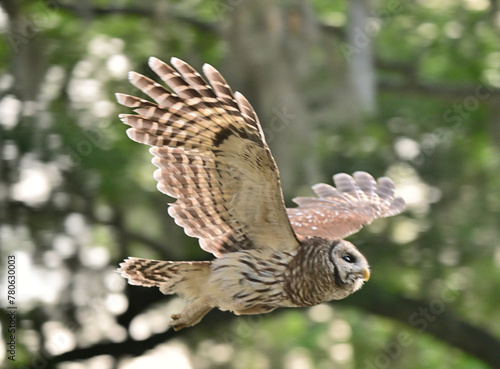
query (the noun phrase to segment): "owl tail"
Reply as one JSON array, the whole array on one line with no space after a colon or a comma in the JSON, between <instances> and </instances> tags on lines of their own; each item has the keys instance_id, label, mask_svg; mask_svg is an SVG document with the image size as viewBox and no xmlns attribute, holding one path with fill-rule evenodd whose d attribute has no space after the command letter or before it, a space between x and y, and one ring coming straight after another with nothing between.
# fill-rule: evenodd
<instances>
[{"instance_id":1,"label":"owl tail","mask_svg":"<svg viewBox=\"0 0 500 369\"><path fill-rule=\"evenodd\" d=\"M211 261L193 262L184 262L162 261L130 257L120 264L118 271L123 277L127 278L129 283L133 285L139 285L147 287L158 286L163 294L173 294L177 293L187 299L195 299L203 295L206 283L209 278Z\"/></svg>"}]
</instances>

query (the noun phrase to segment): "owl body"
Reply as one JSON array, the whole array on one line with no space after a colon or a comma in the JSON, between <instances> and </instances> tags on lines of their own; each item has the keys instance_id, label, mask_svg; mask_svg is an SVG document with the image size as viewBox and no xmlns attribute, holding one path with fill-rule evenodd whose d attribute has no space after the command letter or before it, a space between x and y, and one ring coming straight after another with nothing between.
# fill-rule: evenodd
<instances>
[{"instance_id":1,"label":"owl body","mask_svg":"<svg viewBox=\"0 0 500 369\"><path fill-rule=\"evenodd\" d=\"M239 315L264 312L257 310L271 311L278 307L298 307L313 306L327 301L342 299L361 287L364 280L369 279L369 268L366 259L356 250L354 246L346 241L338 240L327 242L319 238L308 238L303 241L298 248L289 252L261 250L247 250L228 254L212 262L211 273L208 284L209 293L217 303L213 304L222 310L229 310ZM331 260L335 258L335 253L343 253L353 258L358 258L358 265L352 268L353 283L349 283L350 276L335 270L335 264ZM340 257L339 262L344 262Z\"/></svg>"},{"instance_id":2,"label":"owl body","mask_svg":"<svg viewBox=\"0 0 500 369\"><path fill-rule=\"evenodd\" d=\"M228 310L238 315L256 314L269 312L286 303L287 297L283 287L283 278L287 262L293 257L293 253L283 252L270 252L266 250L245 250L229 254L217 259L212 262L212 274L209 280L210 286L214 288L208 293L212 296L215 306L224 311Z\"/></svg>"},{"instance_id":3,"label":"owl body","mask_svg":"<svg viewBox=\"0 0 500 369\"><path fill-rule=\"evenodd\" d=\"M317 197L300 197L293 200L299 207L290 209L285 208L277 167L265 140L257 115L248 101L239 93L233 93L224 78L209 64L202 67L209 84L191 66L176 58L170 60L177 70L155 58L150 58L149 65L172 90L167 89L149 78L133 72L129 76L129 81L157 102L152 102L133 96L117 94L118 103L136 110L136 114L120 114L121 121L130 126L126 133L132 140L152 146L153 162L158 168L154 175L160 191L178 200L169 206L169 213L188 235L199 238L200 248L215 255L215 260L197 262L149 260L131 257L121 264L119 271L132 284L149 287L157 286L163 294L178 294L186 299L187 305L180 314L173 314L170 325L176 330L197 324L212 308L231 311L238 315L267 313L279 307L303 307L344 298L359 289L370 276L368 262L355 246L343 239L379 217L388 217L400 213L405 207L404 199L394 196L394 183L384 176L376 181L366 172L356 172L351 176L341 173L333 177L336 187L325 184L312 186Z\"/></svg>"},{"instance_id":4,"label":"owl body","mask_svg":"<svg viewBox=\"0 0 500 369\"><path fill-rule=\"evenodd\" d=\"M369 268L366 259L352 244L344 240L327 241L317 237L311 237L303 240L299 247L288 252L265 249L244 250L227 254L210 262L173 262L131 258L121 265L121 273L133 283L148 286L158 286L163 294L179 294L187 300L188 304L181 314L173 314L171 326L178 330L195 324L214 307L224 311L230 311L238 315L269 313L279 307L300 307L313 306L327 301L342 299L360 288L365 280L369 279ZM344 261L347 256L350 260Z\"/></svg>"}]
</instances>

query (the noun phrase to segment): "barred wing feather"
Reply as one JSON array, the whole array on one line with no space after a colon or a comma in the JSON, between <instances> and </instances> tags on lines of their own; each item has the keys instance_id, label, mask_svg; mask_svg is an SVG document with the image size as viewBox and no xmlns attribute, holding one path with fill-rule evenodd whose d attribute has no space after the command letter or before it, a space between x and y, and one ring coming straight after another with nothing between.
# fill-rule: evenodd
<instances>
[{"instance_id":1,"label":"barred wing feather","mask_svg":"<svg viewBox=\"0 0 500 369\"><path fill-rule=\"evenodd\" d=\"M149 65L171 89L171 91L143 75L133 72L129 76L130 82L156 101L155 103L129 95L117 94L119 104L135 109L136 114L120 114L121 121L132 127L127 130L128 136L134 141L152 146L153 162L159 169L154 174L160 191L178 200L169 207L169 213L188 235L199 238L201 248L219 257L224 253L253 248L294 249L298 244L286 212L277 167L264 138L257 116L248 101L239 93L233 94L227 83L215 68L206 65L202 68L210 84L188 64L173 57L171 63L177 70L155 58L150 58Z\"/></svg>"},{"instance_id":2,"label":"barred wing feather","mask_svg":"<svg viewBox=\"0 0 500 369\"><path fill-rule=\"evenodd\" d=\"M393 216L402 212L406 205L402 198L394 196L394 184L388 177L379 178L377 183L367 172L355 172L352 177L344 173L338 174L333 177L336 188L326 184L318 184L312 187L318 197L300 197L292 200L300 207L287 210L292 226L297 235L304 236L316 236L330 239L343 238L360 230L364 225L368 225L377 218Z\"/></svg>"}]
</instances>

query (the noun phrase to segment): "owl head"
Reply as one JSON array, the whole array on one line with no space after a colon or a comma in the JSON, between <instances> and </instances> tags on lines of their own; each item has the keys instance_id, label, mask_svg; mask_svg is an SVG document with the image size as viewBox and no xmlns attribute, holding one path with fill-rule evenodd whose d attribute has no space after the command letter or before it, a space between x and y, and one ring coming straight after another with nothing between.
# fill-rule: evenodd
<instances>
[{"instance_id":1,"label":"owl head","mask_svg":"<svg viewBox=\"0 0 500 369\"><path fill-rule=\"evenodd\" d=\"M299 306L310 306L332 300L343 299L361 288L364 282L368 280L370 276L369 265L366 259L353 244L342 239L327 239L319 237L310 237L303 240L297 254L291 262L285 280L285 289L289 291L295 303ZM303 278L296 278L300 274Z\"/></svg>"},{"instance_id":2,"label":"owl head","mask_svg":"<svg viewBox=\"0 0 500 369\"><path fill-rule=\"evenodd\" d=\"M369 265L366 259L351 242L343 240L333 240L331 243L328 255L333 268L333 272L335 283L338 287L351 293L359 289L365 281L368 281L370 274Z\"/></svg>"}]
</instances>

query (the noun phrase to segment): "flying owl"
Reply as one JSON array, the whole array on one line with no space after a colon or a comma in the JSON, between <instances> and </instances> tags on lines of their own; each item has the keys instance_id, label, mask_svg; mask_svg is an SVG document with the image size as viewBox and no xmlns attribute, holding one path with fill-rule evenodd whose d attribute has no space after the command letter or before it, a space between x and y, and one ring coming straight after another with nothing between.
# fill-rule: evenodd
<instances>
[{"instance_id":1,"label":"flying owl","mask_svg":"<svg viewBox=\"0 0 500 369\"><path fill-rule=\"evenodd\" d=\"M123 94L116 94L119 103L135 110L136 114L121 114L120 119L131 127L126 131L131 140L151 146L154 164L159 168L154 173L160 191L177 199L167 210L188 236L198 237L201 248L216 257L211 261L161 261L131 257L120 264L119 272L133 285L157 286L163 294L178 294L188 301L181 313L172 315L170 325L176 330L195 325L212 309L228 310L238 315L268 313L279 307L304 307L344 298L359 289L370 276L369 265L365 257L345 237L357 231L377 218L396 215L405 209L403 198L395 197L393 182L384 176L376 181L368 173L338 174L333 177L336 188L326 184L317 184L312 188L318 197L300 197L293 200L299 207L290 209L285 207L277 166L267 145L256 113L246 98L238 92L234 93L219 72L207 63L202 67L208 82L188 64L176 58L171 59L172 67L152 56L148 64L171 90L138 73L130 72L129 81L157 102Z\"/></svg>"}]
</instances>

